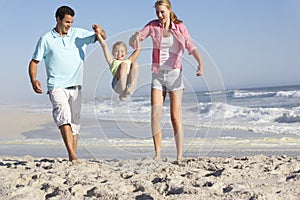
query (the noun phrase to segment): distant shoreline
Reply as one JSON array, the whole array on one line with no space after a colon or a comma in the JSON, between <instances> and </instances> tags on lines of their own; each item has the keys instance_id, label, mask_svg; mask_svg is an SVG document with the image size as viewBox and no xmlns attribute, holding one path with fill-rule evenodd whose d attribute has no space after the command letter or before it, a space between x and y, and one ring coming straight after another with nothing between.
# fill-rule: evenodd
<instances>
[{"instance_id":1,"label":"distant shoreline","mask_svg":"<svg viewBox=\"0 0 300 200\"><path fill-rule=\"evenodd\" d=\"M215 134L212 129L208 135L205 129L201 132L202 129L196 130L185 130L184 153L184 157L215 156L222 156L220 157L233 156L274 155L282 155L295 156L300 155L300 137L291 135L260 134L247 131L235 130L224 130L219 134ZM1 129L0 140L0 151L2 156L18 156L49 157L53 158L66 156L66 150L64 146L59 132L52 119L50 114L31 112L25 109L10 107L0 108L0 116L1 124L7 124ZM108 158L125 159L133 159L147 157L152 157L154 153L153 143L150 130L141 132L143 125L132 127L130 123L126 122L119 122L123 124L117 124L113 121L105 120L101 120L101 129L99 129L96 119L83 118L82 127L78 144L78 152L79 158L92 159L90 158L104 159ZM164 137L162 145L162 154L163 158L174 158L176 151L171 129L164 131ZM130 133L121 133L125 130Z\"/></svg>"}]
</instances>

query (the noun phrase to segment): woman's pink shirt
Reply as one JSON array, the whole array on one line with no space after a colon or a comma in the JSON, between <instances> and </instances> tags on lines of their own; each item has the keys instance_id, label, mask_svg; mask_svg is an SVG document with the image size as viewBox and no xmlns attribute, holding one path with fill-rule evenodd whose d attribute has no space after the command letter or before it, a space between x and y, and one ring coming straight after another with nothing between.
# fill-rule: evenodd
<instances>
[{"instance_id":1,"label":"woman's pink shirt","mask_svg":"<svg viewBox=\"0 0 300 200\"><path fill-rule=\"evenodd\" d=\"M163 29L163 28L159 20L154 20L147 23L144 27L140 32L140 37L141 41L150 36L151 36L153 44L152 59L152 71L154 72L158 72L159 70L160 62L159 64L160 58L159 59L160 53L160 47L162 39ZM179 46L178 44L178 49L174 50L176 52L171 52L178 56L177 57L174 61L172 68L177 69L182 69L182 56L184 52L184 49L188 49L187 50L190 55L196 48L189 34L187 29L183 23L178 24L172 23L171 24L171 31L173 35L174 39L178 40Z\"/></svg>"}]
</instances>

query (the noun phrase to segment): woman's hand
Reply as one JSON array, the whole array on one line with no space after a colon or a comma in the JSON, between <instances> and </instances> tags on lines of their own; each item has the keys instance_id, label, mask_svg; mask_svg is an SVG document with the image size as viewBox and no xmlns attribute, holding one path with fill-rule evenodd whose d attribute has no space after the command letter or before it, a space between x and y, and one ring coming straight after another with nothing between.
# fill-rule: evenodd
<instances>
[{"instance_id":1,"label":"woman's hand","mask_svg":"<svg viewBox=\"0 0 300 200\"><path fill-rule=\"evenodd\" d=\"M131 37L129 40L129 45L134 49L136 49L138 47L137 40L140 40L140 32L135 32Z\"/></svg>"},{"instance_id":2,"label":"woman's hand","mask_svg":"<svg viewBox=\"0 0 300 200\"><path fill-rule=\"evenodd\" d=\"M202 65L199 65L197 68L196 74L198 77L203 75L204 71L204 69Z\"/></svg>"}]
</instances>

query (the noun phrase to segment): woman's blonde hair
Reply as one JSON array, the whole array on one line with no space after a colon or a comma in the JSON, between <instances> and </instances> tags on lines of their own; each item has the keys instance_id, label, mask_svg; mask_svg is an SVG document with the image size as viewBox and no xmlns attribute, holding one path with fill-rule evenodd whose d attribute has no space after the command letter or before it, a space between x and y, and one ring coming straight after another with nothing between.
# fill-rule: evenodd
<instances>
[{"instance_id":1,"label":"woman's blonde hair","mask_svg":"<svg viewBox=\"0 0 300 200\"><path fill-rule=\"evenodd\" d=\"M168 0L157 0L155 3L155 7L154 5L155 9L157 6L164 6L168 9L170 10L172 9L171 2ZM172 11L171 10L170 16L171 22L173 22L177 24L182 23L183 21L178 19L174 12Z\"/></svg>"}]
</instances>

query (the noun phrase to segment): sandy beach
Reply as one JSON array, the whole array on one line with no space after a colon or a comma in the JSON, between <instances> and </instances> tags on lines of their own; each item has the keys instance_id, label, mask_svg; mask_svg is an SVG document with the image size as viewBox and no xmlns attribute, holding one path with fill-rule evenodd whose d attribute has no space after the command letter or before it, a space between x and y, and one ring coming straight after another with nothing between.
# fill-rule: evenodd
<instances>
[{"instance_id":1,"label":"sandy beach","mask_svg":"<svg viewBox=\"0 0 300 200\"><path fill-rule=\"evenodd\" d=\"M50 114L41 114L33 113L21 107L10 105L4 105L6 106L1 105L0 108L0 125L1 123L0 138L3 139L25 139L24 135L22 135L22 133L30 130L34 130L41 129L43 124L49 123L52 122L52 118Z\"/></svg>"},{"instance_id":2,"label":"sandy beach","mask_svg":"<svg viewBox=\"0 0 300 200\"><path fill-rule=\"evenodd\" d=\"M125 160L82 160L73 163L61 158L51 159L47 158L19 157L0 157L0 164L0 193L1 199L100 199L222 199L285 199L299 199L300 193L300 157L278 156L271 157L259 155L243 157L221 157L187 158L180 162L168 159L157 161L149 158Z\"/></svg>"},{"instance_id":3,"label":"sandy beach","mask_svg":"<svg viewBox=\"0 0 300 200\"><path fill-rule=\"evenodd\" d=\"M188 138L184 141L186 145L184 154L185 158L180 162L175 161L175 146L172 138L163 140L163 146L162 159L157 161L152 159L154 153L151 139L147 140L135 139L135 143L125 138L114 140L114 135L104 140L100 139L93 143L88 139L89 133L95 131L94 123L83 118L83 140L79 141L78 154L80 158L78 162L68 162L66 151L58 131L53 123L50 115L31 112L21 108L7 107L0 109L2 130L1 129L0 150L0 199L21 199L122 199L138 199L142 200L151 199L229 199L267 199L298 200L300 195L300 151L299 147L300 139L296 137L266 137L260 137L252 133L239 132L240 135L251 134L245 139L236 139L227 137L225 132L222 138L215 139L209 138ZM101 125L104 132L112 134L117 131L110 122L103 121Z\"/></svg>"}]
</instances>

